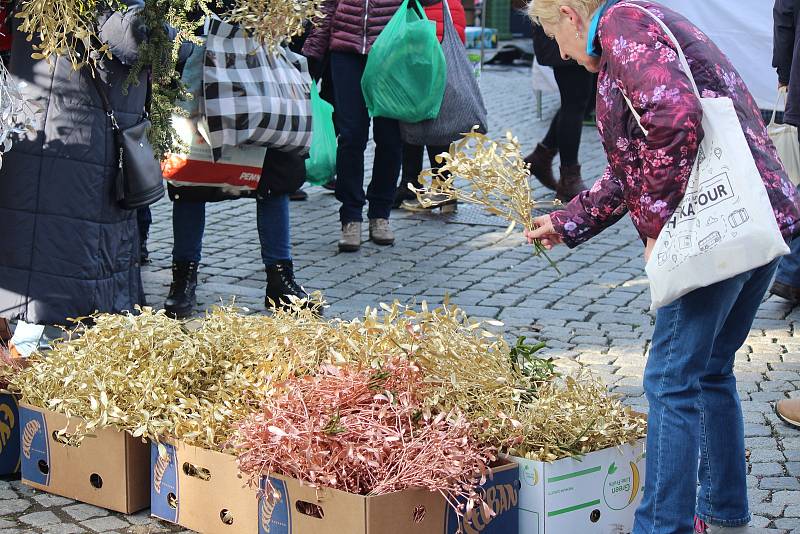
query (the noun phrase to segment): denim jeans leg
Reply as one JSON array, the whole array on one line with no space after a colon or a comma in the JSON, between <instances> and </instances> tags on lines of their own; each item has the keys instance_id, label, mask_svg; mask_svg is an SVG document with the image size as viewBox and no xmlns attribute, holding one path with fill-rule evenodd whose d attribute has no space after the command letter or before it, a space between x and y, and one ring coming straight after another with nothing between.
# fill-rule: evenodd
<instances>
[{"instance_id":1,"label":"denim jeans leg","mask_svg":"<svg viewBox=\"0 0 800 534\"><path fill-rule=\"evenodd\" d=\"M693 530L692 517L696 507L698 460L701 432L701 418L699 404L701 393L701 379L706 376L714 345L728 316L734 308L746 283L757 269L704 288L698 289L658 310L652 344L644 375L644 388L649 403L645 491L642 503L636 513L634 534L691 534ZM741 306L759 306L748 301Z\"/></svg>"},{"instance_id":2,"label":"denim jeans leg","mask_svg":"<svg viewBox=\"0 0 800 534\"><path fill-rule=\"evenodd\" d=\"M745 341L759 306L768 288L778 264L778 260L754 271L743 287L739 297L716 338L708 366L700 382L701 387L700 404L701 420L700 463L698 478L700 485L697 502L697 515L708 524L734 527L748 524L750 519L747 491L743 418L733 370L735 354Z\"/></svg>"},{"instance_id":3,"label":"denim jeans leg","mask_svg":"<svg viewBox=\"0 0 800 534\"><path fill-rule=\"evenodd\" d=\"M779 266L775 280L779 282L795 288L800 288L800 237L792 240L790 244L791 254L782 257Z\"/></svg>"},{"instance_id":4,"label":"denim jeans leg","mask_svg":"<svg viewBox=\"0 0 800 534\"><path fill-rule=\"evenodd\" d=\"M271 195L257 198L257 225L263 262L266 268L280 261L291 261L290 223L289 210L289 195Z\"/></svg>"},{"instance_id":5,"label":"denim jeans leg","mask_svg":"<svg viewBox=\"0 0 800 534\"><path fill-rule=\"evenodd\" d=\"M201 262L202 244L205 222L205 202L173 201L173 262Z\"/></svg>"},{"instance_id":6,"label":"denim jeans leg","mask_svg":"<svg viewBox=\"0 0 800 534\"><path fill-rule=\"evenodd\" d=\"M368 215L369 219L382 218L388 219L390 214L400 172L403 146L400 134L399 124L397 120L384 118L374 118L373 123L373 132L376 145L372 176L367 192L367 198L369 202Z\"/></svg>"},{"instance_id":7,"label":"denim jeans leg","mask_svg":"<svg viewBox=\"0 0 800 534\"><path fill-rule=\"evenodd\" d=\"M338 142L336 167L337 177L335 194L340 203L340 221L344 223L364 220L362 211L366 201L364 190L364 153L368 142L370 121L360 84L367 57L349 53L332 52L330 63L334 88L336 114L335 119L339 135Z\"/></svg>"}]
</instances>

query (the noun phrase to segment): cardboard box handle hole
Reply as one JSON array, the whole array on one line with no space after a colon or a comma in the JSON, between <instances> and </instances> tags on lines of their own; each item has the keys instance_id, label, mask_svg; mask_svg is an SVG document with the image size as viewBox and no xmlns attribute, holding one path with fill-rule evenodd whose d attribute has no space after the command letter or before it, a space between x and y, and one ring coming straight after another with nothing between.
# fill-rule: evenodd
<instances>
[{"instance_id":1,"label":"cardboard box handle hole","mask_svg":"<svg viewBox=\"0 0 800 534\"><path fill-rule=\"evenodd\" d=\"M590 516L590 520L592 523L596 523L600 520L601 514L600 509L596 509L591 512Z\"/></svg>"},{"instance_id":2,"label":"cardboard box handle hole","mask_svg":"<svg viewBox=\"0 0 800 534\"><path fill-rule=\"evenodd\" d=\"M415 507L413 514L413 521L418 524L423 522L425 518L426 514L426 509L424 505L419 505Z\"/></svg>"},{"instance_id":3,"label":"cardboard box handle hole","mask_svg":"<svg viewBox=\"0 0 800 534\"><path fill-rule=\"evenodd\" d=\"M98 474L93 472L90 476L90 483L93 487L97 489L101 489L103 485L103 481L102 477Z\"/></svg>"},{"instance_id":4,"label":"cardboard box handle hole","mask_svg":"<svg viewBox=\"0 0 800 534\"><path fill-rule=\"evenodd\" d=\"M47 475L49 472L49 467L48 463L44 460L39 460L37 465L39 470L42 474Z\"/></svg>"},{"instance_id":5,"label":"cardboard box handle hole","mask_svg":"<svg viewBox=\"0 0 800 534\"><path fill-rule=\"evenodd\" d=\"M53 441L62 445L76 448L80 446L80 443L75 443L70 441L70 435L64 432L58 431L53 431L52 436Z\"/></svg>"},{"instance_id":6,"label":"cardboard box handle hole","mask_svg":"<svg viewBox=\"0 0 800 534\"><path fill-rule=\"evenodd\" d=\"M211 474L208 469L185 462L182 467L185 475L207 481L211 481Z\"/></svg>"},{"instance_id":7,"label":"cardboard box handle hole","mask_svg":"<svg viewBox=\"0 0 800 534\"><path fill-rule=\"evenodd\" d=\"M177 509L178 505L178 502L177 497L175 493L169 493L167 496L167 503L169 507L173 509Z\"/></svg>"},{"instance_id":8,"label":"cardboard box handle hole","mask_svg":"<svg viewBox=\"0 0 800 534\"><path fill-rule=\"evenodd\" d=\"M223 523L227 525L231 525L234 523L234 519L233 515L229 510L225 509L223 509L220 513L220 518L222 522Z\"/></svg>"},{"instance_id":9,"label":"cardboard box handle hole","mask_svg":"<svg viewBox=\"0 0 800 534\"><path fill-rule=\"evenodd\" d=\"M312 517L320 519L324 518L324 511L321 506L313 503L298 500L296 503L296 508L299 513Z\"/></svg>"}]
</instances>

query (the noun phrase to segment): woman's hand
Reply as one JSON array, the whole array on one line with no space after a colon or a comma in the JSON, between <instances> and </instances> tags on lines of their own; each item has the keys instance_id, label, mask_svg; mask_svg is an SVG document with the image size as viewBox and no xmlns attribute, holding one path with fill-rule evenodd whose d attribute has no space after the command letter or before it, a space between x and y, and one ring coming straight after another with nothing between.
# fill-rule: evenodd
<instances>
[{"instance_id":1,"label":"woman's hand","mask_svg":"<svg viewBox=\"0 0 800 534\"><path fill-rule=\"evenodd\" d=\"M648 236L644 255L645 259L645 262L648 262L653 250L657 240L649 237Z\"/></svg>"},{"instance_id":2,"label":"woman's hand","mask_svg":"<svg viewBox=\"0 0 800 534\"><path fill-rule=\"evenodd\" d=\"M529 244L532 244L535 240L539 240L546 249L550 250L556 245L563 243L562 236L555 231L550 215L546 215L534 218L534 230L530 231L526 230L524 233Z\"/></svg>"}]
</instances>

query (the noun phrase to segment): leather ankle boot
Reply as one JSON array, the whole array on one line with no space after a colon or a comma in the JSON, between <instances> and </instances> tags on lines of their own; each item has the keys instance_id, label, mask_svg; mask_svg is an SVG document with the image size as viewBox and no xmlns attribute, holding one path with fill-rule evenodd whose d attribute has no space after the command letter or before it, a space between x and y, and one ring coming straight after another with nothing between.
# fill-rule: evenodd
<instances>
[{"instance_id":1,"label":"leather ankle boot","mask_svg":"<svg viewBox=\"0 0 800 534\"><path fill-rule=\"evenodd\" d=\"M581 174L581 167L578 163L574 165L560 167L560 175L561 177L556 190L556 198L565 204L587 188L582 179Z\"/></svg>"},{"instance_id":2,"label":"leather ankle boot","mask_svg":"<svg viewBox=\"0 0 800 534\"><path fill-rule=\"evenodd\" d=\"M165 302L164 307L167 314L175 318L181 319L189 317L193 309L196 305L196 294L198 267L198 262L173 262L172 267L173 278L169 293Z\"/></svg>"},{"instance_id":3,"label":"leather ankle boot","mask_svg":"<svg viewBox=\"0 0 800 534\"><path fill-rule=\"evenodd\" d=\"M531 174L537 178L541 184L555 192L557 189L557 184L552 169L553 161L558 151L554 149L550 149L539 143L534 151L523 160L530 165Z\"/></svg>"},{"instance_id":4,"label":"leather ankle boot","mask_svg":"<svg viewBox=\"0 0 800 534\"><path fill-rule=\"evenodd\" d=\"M304 299L308 297L308 293L297 283L294 277L292 260L285 260L266 267L267 277L267 284L265 302L266 307L272 309L279 307L284 308L288 308L291 303L289 296L294 296L300 299Z\"/></svg>"}]
</instances>

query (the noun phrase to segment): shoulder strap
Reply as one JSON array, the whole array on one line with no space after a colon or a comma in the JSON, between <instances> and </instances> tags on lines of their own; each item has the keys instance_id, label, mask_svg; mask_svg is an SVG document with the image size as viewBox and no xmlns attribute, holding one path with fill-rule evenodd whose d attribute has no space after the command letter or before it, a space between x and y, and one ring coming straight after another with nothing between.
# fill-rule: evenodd
<instances>
[{"instance_id":1,"label":"shoulder strap","mask_svg":"<svg viewBox=\"0 0 800 534\"><path fill-rule=\"evenodd\" d=\"M701 96L686 58L684 53L677 39L667 25L658 17L643 6L631 3L624 2L616 5L621 6L632 7L641 10L657 22L665 33L673 42L676 48L682 66L686 74L697 97L701 99Z\"/></svg>"},{"instance_id":2,"label":"shoulder strap","mask_svg":"<svg viewBox=\"0 0 800 534\"><path fill-rule=\"evenodd\" d=\"M101 100L104 110L111 121L112 127L115 131L119 131L120 129L108 96L100 81L97 76L97 73L93 72L89 72L88 74Z\"/></svg>"}]
</instances>

